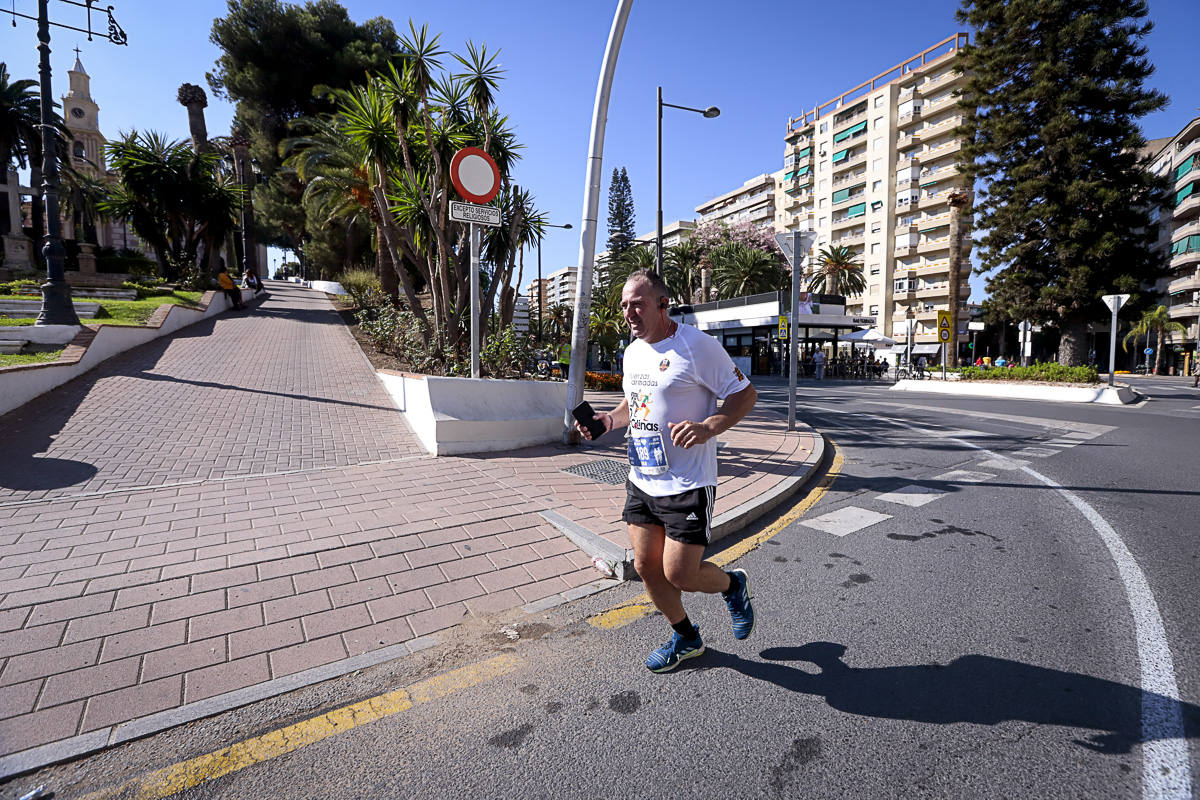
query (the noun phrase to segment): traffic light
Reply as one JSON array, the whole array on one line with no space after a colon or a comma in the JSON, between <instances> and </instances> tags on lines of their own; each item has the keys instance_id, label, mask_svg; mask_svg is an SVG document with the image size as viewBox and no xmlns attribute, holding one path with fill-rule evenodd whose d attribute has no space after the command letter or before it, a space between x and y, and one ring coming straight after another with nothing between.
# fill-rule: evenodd
<instances>
[{"instance_id":1,"label":"traffic light","mask_svg":"<svg viewBox=\"0 0 1200 800\"><path fill-rule=\"evenodd\" d=\"M969 344L968 342L968 347L970 350L974 350L975 346L974 342L970 342Z\"/></svg>"}]
</instances>

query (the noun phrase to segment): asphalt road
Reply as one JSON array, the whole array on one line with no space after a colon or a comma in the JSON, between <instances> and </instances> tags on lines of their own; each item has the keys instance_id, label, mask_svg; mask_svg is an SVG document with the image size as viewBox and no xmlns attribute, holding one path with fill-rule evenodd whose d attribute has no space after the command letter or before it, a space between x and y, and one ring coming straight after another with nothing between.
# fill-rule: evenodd
<instances>
[{"instance_id":1,"label":"asphalt road","mask_svg":"<svg viewBox=\"0 0 1200 800\"><path fill-rule=\"evenodd\" d=\"M687 602L709 651L666 676L648 673L641 662L670 632L658 614L603 631L585 619L636 595L641 586L630 584L544 614L472 624L446 645L392 664L211 719L4 787L6 795L41 780L67 798L118 785L143 773L398 687L428 686L420 681L466 665L501 664L491 673L374 721L186 790L184 798L624 797L978 797L1089 798L1192 797L1200 774L1200 624L1196 611L1200 570L1200 489L1200 393L1181 381L1150 379L1137 384L1152 399L1137 407L1101 407L971 399L890 392L881 386L828 383L802 387L801 417L828 435L841 457L840 473L816 505L737 562L751 577L759 623L751 639L736 643L721 599L694 595ZM1147 677L1175 681L1182 706L1147 688ZM786 411L785 386L762 385L760 401Z\"/></svg>"}]
</instances>

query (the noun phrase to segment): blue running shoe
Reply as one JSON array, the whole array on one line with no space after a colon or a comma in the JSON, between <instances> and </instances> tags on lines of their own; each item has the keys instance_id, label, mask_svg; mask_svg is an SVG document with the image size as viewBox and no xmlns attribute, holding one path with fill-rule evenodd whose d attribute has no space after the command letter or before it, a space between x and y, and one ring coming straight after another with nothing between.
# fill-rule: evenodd
<instances>
[{"instance_id":1,"label":"blue running shoe","mask_svg":"<svg viewBox=\"0 0 1200 800\"><path fill-rule=\"evenodd\" d=\"M699 656L704 652L705 648L697 627L697 636L693 639L684 639L678 632L673 633L672 639L659 648L652 652L645 662L647 668L651 671L657 673L667 672L675 668L683 660Z\"/></svg>"},{"instance_id":2,"label":"blue running shoe","mask_svg":"<svg viewBox=\"0 0 1200 800\"><path fill-rule=\"evenodd\" d=\"M732 572L738 582L738 586L728 594L723 595L730 612L732 620L732 626L735 639L742 640L748 638L754 630L755 616L752 604L747 573L742 568Z\"/></svg>"}]
</instances>

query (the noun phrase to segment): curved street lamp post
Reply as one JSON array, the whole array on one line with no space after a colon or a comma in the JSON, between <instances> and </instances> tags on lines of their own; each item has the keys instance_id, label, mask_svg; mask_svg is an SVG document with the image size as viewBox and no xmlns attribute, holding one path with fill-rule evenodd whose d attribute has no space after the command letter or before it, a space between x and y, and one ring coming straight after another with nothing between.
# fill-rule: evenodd
<instances>
[{"instance_id":1,"label":"curved street lamp post","mask_svg":"<svg viewBox=\"0 0 1200 800\"><path fill-rule=\"evenodd\" d=\"M707 118L714 118L720 115L720 110L714 106L702 109L673 104L664 102L662 98L662 86L657 88L657 224L656 247L656 270L661 276L663 268L663 250L662 243L663 233L662 168L662 128L663 106L698 113Z\"/></svg>"}]
</instances>

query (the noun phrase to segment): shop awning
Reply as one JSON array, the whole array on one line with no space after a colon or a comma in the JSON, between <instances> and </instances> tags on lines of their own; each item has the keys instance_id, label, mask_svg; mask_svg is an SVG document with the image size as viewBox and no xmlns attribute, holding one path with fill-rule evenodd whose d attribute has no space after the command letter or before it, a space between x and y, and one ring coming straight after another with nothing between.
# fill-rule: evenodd
<instances>
[{"instance_id":1,"label":"shop awning","mask_svg":"<svg viewBox=\"0 0 1200 800\"><path fill-rule=\"evenodd\" d=\"M918 344L913 346L911 351L914 355L923 354L936 354L941 352L941 344Z\"/></svg>"}]
</instances>

